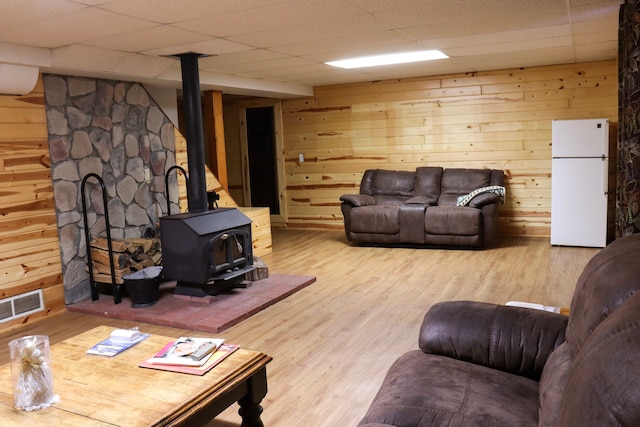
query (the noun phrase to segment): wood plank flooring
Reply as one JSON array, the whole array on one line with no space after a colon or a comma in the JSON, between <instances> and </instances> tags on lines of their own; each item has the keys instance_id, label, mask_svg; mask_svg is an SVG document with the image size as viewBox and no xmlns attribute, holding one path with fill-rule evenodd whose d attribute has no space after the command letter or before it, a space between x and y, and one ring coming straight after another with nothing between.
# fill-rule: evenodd
<instances>
[{"instance_id":1,"label":"wood plank flooring","mask_svg":"<svg viewBox=\"0 0 640 427\"><path fill-rule=\"evenodd\" d=\"M343 232L274 229L273 234L273 253L261 257L273 273L316 275L317 282L290 297L223 332L221 336L244 347L262 351L275 358L268 368L269 391L264 402L263 420L266 426L301 427L355 426L366 411L390 364L404 352L417 348L418 331L423 315L432 304L445 300L465 299L503 303L510 300L537 302L547 305L568 306L577 278L585 264L599 250L584 248L551 247L547 238L523 237L501 237L493 248L479 251L468 250L361 247L348 245ZM101 324L128 328L134 323L71 313L66 313L0 336L0 364L8 361L7 342L13 337L37 333L48 334L52 342L57 342ZM207 426L223 427L240 426L235 404ZM144 324L139 327L146 332L178 336L184 331Z\"/></svg>"}]
</instances>

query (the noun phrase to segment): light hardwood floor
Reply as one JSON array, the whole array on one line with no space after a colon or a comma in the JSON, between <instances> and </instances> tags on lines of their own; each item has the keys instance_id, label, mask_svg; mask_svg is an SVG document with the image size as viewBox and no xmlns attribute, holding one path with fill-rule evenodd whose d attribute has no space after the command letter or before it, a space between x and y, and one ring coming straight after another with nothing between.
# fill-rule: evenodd
<instances>
[{"instance_id":1,"label":"light hardwood floor","mask_svg":"<svg viewBox=\"0 0 640 427\"><path fill-rule=\"evenodd\" d=\"M404 352L416 348L419 325L426 310L438 301L464 299L502 303L511 300L537 302L547 305L568 306L577 278L585 264L599 250L584 248L551 247L547 238L501 237L495 247L484 250L418 249L351 246L347 243L343 232L286 230L276 229L273 233L273 253L262 257L272 273L316 275L317 282L220 334L229 341L267 353L275 359L268 367L269 391L264 402L263 420L266 426L288 427L355 426L368 407L391 363ZM0 364L8 360L7 341L13 337L36 333L49 334L52 342L57 342L100 324L128 327L134 323L70 313L66 313L0 336ZM240 426L235 405L210 423L209 427ZM150 325L139 325L144 331L179 336L183 331Z\"/></svg>"}]
</instances>

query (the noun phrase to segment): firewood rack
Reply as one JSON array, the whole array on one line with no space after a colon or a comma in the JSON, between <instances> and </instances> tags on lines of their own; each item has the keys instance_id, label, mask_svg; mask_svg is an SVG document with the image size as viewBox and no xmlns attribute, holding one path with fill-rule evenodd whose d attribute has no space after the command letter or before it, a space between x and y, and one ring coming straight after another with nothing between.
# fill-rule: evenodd
<instances>
[{"instance_id":1,"label":"firewood rack","mask_svg":"<svg viewBox=\"0 0 640 427\"><path fill-rule=\"evenodd\" d=\"M83 178L81 186L82 205L83 211L84 231L87 253L87 260L92 302L99 299L98 285L94 277L92 255L91 256L90 234L87 216L87 206L85 196L85 186L89 178L95 178L101 187L103 203L107 241L110 264L110 270L113 289L114 303L118 305L121 301L121 285L116 283L115 267L113 260L113 248L110 229L110 225L106 189L103 179L98 175L94 173L89 173Z\"/></svg>"}]
</instances>

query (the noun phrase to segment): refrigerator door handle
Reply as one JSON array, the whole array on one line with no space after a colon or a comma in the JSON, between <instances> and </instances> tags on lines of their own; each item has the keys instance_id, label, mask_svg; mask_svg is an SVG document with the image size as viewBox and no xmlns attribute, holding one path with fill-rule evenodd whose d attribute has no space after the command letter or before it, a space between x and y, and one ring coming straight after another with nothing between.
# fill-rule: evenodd
<instances>
[{"instance_id":1,"label":"refrigerator door handle","mask_svg":"<svg viewBox=\"0 0 640 427\"><path fill-rule=\"evenodd\" d=\"M603 163L602 162L601 173L601 183L602 187L601 188L602 192L604 195L608 195L608 168L607 157L603 154L601 159Z\"/></svg>"}]
</instances>

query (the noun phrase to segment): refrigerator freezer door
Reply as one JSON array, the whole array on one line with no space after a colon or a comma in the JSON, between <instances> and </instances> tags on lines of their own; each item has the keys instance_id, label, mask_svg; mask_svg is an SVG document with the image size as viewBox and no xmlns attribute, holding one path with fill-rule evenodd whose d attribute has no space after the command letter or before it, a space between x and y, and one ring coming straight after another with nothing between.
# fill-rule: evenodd
<instances>
[{"instance_id":1,"label":"refrigerator freezer door","mask_svg":"<svg viewBox=\"0 0 640 427\"><path fill-rule=\"evenodd\" d=\"M609 138L609 124L607 119L587 119L583 120L554 120L552 123L552 158L579 157L597 157L608 156Z\"/></svg>"},{"instance_id":2,"label":"refrigerator freezer door","mask_svg":"<svg viewBox=\"0 0 640 427\"><path fill-rule=\"evenodd\" d=\"M586 159L552 159L552 166L551 239L551 245L595 247L606 247L607 229L607 167L608 159L588 158Z\"/></svg>"}]
</instances>

